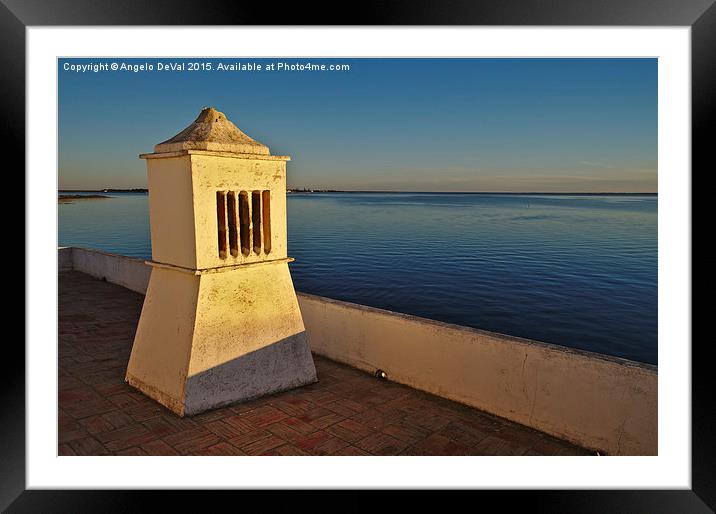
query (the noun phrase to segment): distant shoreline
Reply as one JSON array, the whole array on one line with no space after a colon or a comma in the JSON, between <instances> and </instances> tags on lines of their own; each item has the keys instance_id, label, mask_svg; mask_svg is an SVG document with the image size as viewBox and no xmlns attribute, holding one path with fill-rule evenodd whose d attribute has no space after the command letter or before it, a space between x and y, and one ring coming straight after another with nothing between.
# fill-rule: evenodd
<instances>
[{"instance_id":1,"label":"distant shoreline","mask_svg":"<svg viewBox=\"0 0 716 514\"><path fill-rule=\"evenodd\" d=\"M511 196L522 195L541 195L564 196L658 196L656 192L637 193L625 192L527 192L510 192L488 191L394 191L386 190L382 191L368 190L287 190L287 192L294 193L344 193L397 194L462 194L485 195L507 195Z\"/></svg>"},{"instance_id":2,"label":"distant shoreline","mask_svg":"<svg viewBox=\"0 0 716 514\"><path fill-rule=\"evenodd\" d=\"M532 192L479 191L409 191L387 190L349 190L287 189L287 193L295 194L338 193L356 194L360 193L364 194L368 193L373 194L463 194L486 195L510 195L514 196L521 195L579 196L658 196L658 192L542 192L538 191ZM68 190L58 190L59 193L148 193L147 189L111 189L89 190L76 189Z\"/></svg>"},{"instance_id":3,"label":"distant shoreline","mask_svg":"<svg viewBox=\"0 0 716 514\"><path fill-rule=\"evenodd\" d=\"M148 189L144 188L137 188L133 189L99 189L95 190L77 189L59 189L58 193L62 194L63 193L137 193L148 192Z\"/></svg>"},{"instance_id":4,"label":"distant shoreline","mask_svg":"<svg viewBox=\"0 0 716 514\"><path fill-rule=\"evenodd\" d=\"M82 195L60 194L58 197L58 203L71 203L75 200L102 199L106 199L111 198L110 196L95 194Z\"/></svg>"}]
</instances>

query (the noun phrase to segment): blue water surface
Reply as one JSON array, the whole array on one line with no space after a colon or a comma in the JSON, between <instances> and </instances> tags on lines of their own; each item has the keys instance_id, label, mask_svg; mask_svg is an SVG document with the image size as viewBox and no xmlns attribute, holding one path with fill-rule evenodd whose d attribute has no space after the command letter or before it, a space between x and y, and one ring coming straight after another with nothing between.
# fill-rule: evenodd
<instances>
[{"instance_id":1,"label":"blue water surface","mask_svg":"<svg viewBox=\"0 0 716 514\"><path fill-rule=\"evenodd\" d=\"M472 327L657 364L657 196L649 195L622 196L454 194L430 193L289 193L288 198L288 253L297 260L290 265L296 290ZM113 198L81 201L59 205L59 245L90 247L140 258L151 257L147 194L107 193Z\"/></svg>"}]
</instances>

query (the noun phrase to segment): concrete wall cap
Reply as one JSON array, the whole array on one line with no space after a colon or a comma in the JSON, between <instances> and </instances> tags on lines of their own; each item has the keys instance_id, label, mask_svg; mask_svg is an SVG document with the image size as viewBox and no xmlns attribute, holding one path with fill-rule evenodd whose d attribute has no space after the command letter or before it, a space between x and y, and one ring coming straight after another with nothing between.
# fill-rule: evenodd
<instances>
[{"instance_id":1,"label":"concrete wall cap","mask_svg":"<svg viewBox=\"0 0 716 514\"><path fill-rule=\"evenodd\" d=\"M245 154L270 155L269 148L245 134L228 119L225 114L212 107L204 107L193 123L171 138L154 146L154 153L175 152L185 150L201 150Z\"/></svg>"}]
</instances>

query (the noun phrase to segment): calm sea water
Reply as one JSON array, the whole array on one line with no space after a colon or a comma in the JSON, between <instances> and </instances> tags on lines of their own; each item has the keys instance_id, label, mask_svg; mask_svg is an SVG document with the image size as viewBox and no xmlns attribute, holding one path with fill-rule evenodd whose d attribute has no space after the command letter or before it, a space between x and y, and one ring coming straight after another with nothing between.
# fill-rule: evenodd
<instances>
[{"instance_id":1,"label":"calm sea water","mask_svg":"<svg viewBox=\"0 0 716 514\"><path fill-rule=\"evenodd\" d=\"M293 194L288 195L289 254L297 259L290 265L296 290L429 318L657 364L657 196L601 196L377 193ZM147 194L112 194L112 199L88 200L59 205L59 244L89 247L141 258L151 257Z\"/></svg>"}]
</instances>

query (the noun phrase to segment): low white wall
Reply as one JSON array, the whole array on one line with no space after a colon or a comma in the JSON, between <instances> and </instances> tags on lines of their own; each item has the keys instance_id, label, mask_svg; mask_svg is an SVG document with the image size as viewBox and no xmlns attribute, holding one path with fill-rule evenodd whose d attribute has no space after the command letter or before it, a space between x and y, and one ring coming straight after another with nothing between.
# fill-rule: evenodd
<instances>
[{"instance_id":1,"label":"low white wall","mask_svg":"<svg viewBox=\"0 0 716 514\"><path fill-rule=\"evenodd\" d=\"M299 293L298 298L312 351L369 372L383 369L391 380L472 406L590 448L617 455L656 455L658 447L657 426L657 371L655 367L616 358L449 324L320 297ZM63 252L70 253L74 269L142 293L146 291L150 268L141 260L85 249L60 249L60 261L64 260Z\"/></svg>"},{"instance_id":2,"label":"low white wall","mask_svg":"<svg viewBox=\"0 0 716 514\"><path fill-rule=\"evenodd\" d=\"M73 247L58 247L58 271L68 271L73 269Z\"/></svg>"},{"instance_id":3,"label":"low white wall","mask_svg":"<svg viewBox=\"0 0 716 514\"><path fill-rule=\"evenodd\" d=\"M370 372L380 369L386 372L389 379L469 405L587 447L611 454L630 455L652 455L657 453L657 373L655 367L611 357L435 321L301 293L299 300L311 347L316 353Z\"/></svg>"},{"instance_id":4,"label":"low white wall","mask_svg":"<svg viewBox=\"0 0 716 514\"><path fill-rule=\"evenodd\" d=\"M65 247L58 250L60 263L67 260L66 253L71 254L72 269L120 285L133 291L145 294L152 268L146 264L144 260L127 257L100 251L74 247Z\"/></svg>"}]
</instances>

